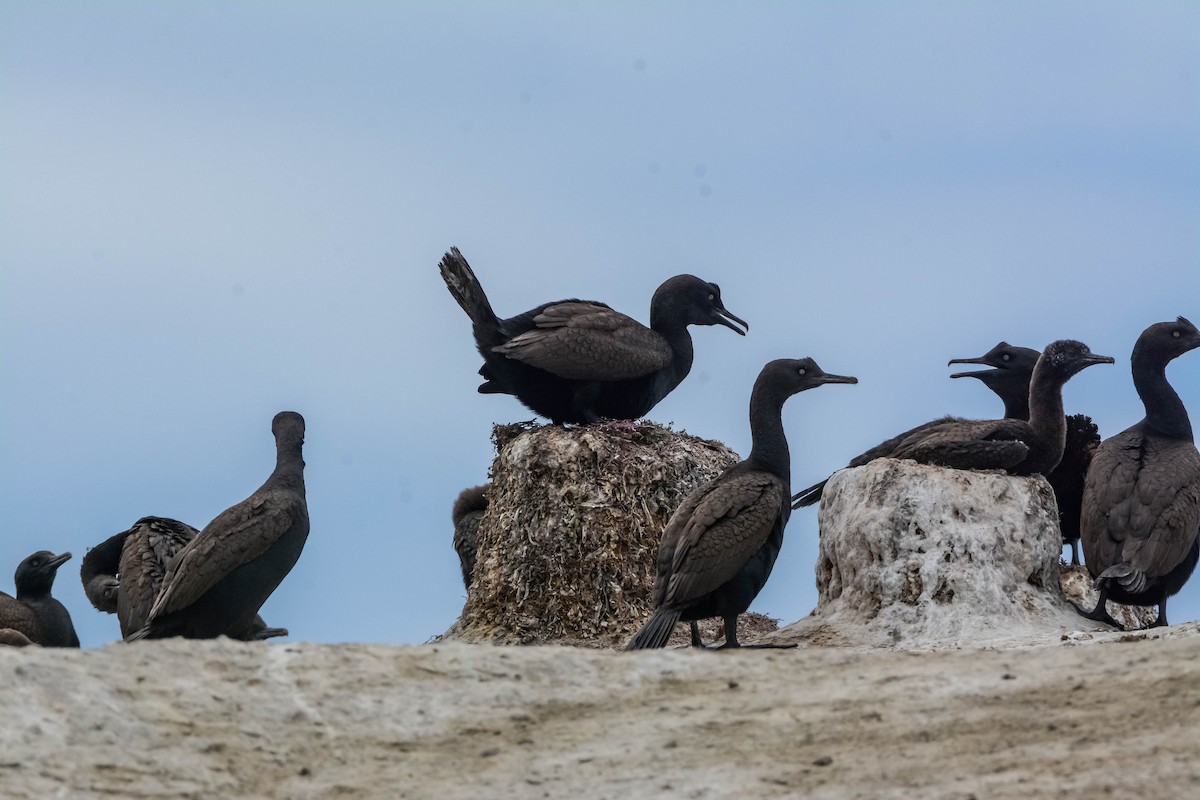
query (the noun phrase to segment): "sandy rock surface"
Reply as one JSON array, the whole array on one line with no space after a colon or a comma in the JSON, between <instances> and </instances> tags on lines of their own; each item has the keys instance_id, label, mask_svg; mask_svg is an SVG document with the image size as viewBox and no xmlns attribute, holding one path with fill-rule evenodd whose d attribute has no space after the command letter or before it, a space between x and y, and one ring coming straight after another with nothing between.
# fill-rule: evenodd
<instances>
[{"instance_id":1,"label":"sandy rock surface","mask_svg":"<svg viewBox=\"0 0 1200 800\"><path fill-rule=\"evenodd\" d=\"M834 648L713 653L687 650L622 653L555 647L504 648L482 645L382 646L163 641L79 651L0 647L0 796L10 799L137 797L386 798L866 798L1195 797L1200 790L1200 625L1191 623L1152 632L1085 634L1041 648L1002 651L970 649L920 653Z\"/></svg>"}]
</instances>

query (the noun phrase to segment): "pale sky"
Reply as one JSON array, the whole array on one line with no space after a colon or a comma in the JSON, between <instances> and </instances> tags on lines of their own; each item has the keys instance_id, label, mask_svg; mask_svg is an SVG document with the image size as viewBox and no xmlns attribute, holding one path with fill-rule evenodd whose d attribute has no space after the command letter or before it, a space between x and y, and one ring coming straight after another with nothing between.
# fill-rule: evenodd
<instances>
[{"instance_id":1,"label":"pale sky","mask_svg":"<svg viewBox=\"0 0 1200 800\"><path fill-rule=\"evenodd\" d=\"M1143 416L1129 376L1129 351L1143 327L1183 314L1200 323L1200 6L1190 3L662 3L656 4L3 2L0 9L0 588L9 591L17 562L37 549L74 552L55 586L87 647L118 639L117 620L90 608L77 577L84 551L150 513L201 525L254 490L273 468L272 415L287 408L304 414L311 534L299 564L263 609L264 618L304 641L422 642L451 625L464 600L448 513L458 490L486 479L492 424L531 418L513 398L480 395L469 322L443 286L435 264L452 244L463 249L501 316L566 296L601 300L647 323L650 294L668 276L687 271L720 284L728 308L751 324L745 339L723 328L696 328L694 372L650 417L748 453L747 401L755 374L771 358L811 356L828 371L856 375L861 383L797 395L784 410L797 489L816 481L874 443L943 413L994 418L1003 408L980 383L948 380L947 359L980 355L1001 339L1038 349L1057 338L1078 338L1118 364L1088 369L1066 387L1067 411L1090 413L1109 437ZM775 572L752 609L793 622L815 606L816 510L794 513ZM1200 425L1200 352L1176 362L1167 373ZM1169 603L1173 623L1200 618L1200 577Z\"/></svg>"}]
</instances>

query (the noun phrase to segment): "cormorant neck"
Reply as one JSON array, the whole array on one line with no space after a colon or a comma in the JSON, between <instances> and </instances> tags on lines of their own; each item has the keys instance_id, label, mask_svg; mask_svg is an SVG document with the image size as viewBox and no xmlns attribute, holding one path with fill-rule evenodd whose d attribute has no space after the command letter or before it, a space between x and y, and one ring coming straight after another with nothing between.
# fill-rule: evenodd
<instances>
[{"instance_id":1,"label":"cormorant neck","mask_svg":"<svg viewBox=\"0 0 1200 800\"><path fill-rule=\"evenodd\" d=\"M746 461L771 473L782 479L786 484L790 484L790 453L782 422L782 407L789 394L783 394L766 382L760 381L753 389L750 404L750 423L752 439L752 450Z\"/></svg>"},{"instance_id":2,"label":"cormorant neck","mask_svg":"<svg viewBox=\"0 0 1200 800\"><path fill-rule=\"evenodd\" d=\"M1028 423L1040 440L1048 443L1058 439L1060 443L1060 450L1065 447L1066 426L1062 396L1062 388L1066 381L1051 373L1046 365L1040 363L1035 367L1030 384L1030 389Z\"/></svg>"},{"instance_id":3,"label":"cormorant neck","mask_svg":"<svg viewBox=\"0 0 1200 800\"><path fill-rule=\"evenodd\" d=\"M676 379L675 386L690 372L694 356L693 342L687 326L669 313L652 309L651 318L651 329L660 334L666 340L674 355L672 362L668 369Z\"/></svg>"},{"instance_id":4,"label":"cormorant neck","mask_svg":"<svg viewBox=\"0 0 1200 800\"><path fill-rule=\"evenodd\" d=\"M1144 405L1146 413L1145 423L1153 429L1170 437L1189 441L1193 441L1193 432L1186 409L1177 393L1167 380L1165 370L1167 362L1135 352L1132 359L1132 371L1135 388Z\"/></svg>"},{"instance_id":5,"label":"cormorant neck","mask_svg":"<svg viewBox=\"0 0 1200 800\"><path fill-rule=\"evenodd\" d=\"M277 442L277 461L275 469L268 480L268 484L284 486L304 492L304 485L303 472L305 464L302 457L303 440L291 441L284 439Z\"/></svg>"},{"instance_id":6,"label":"cormorant neck","mask_svg":"<svg viewBox=\"0 0 1200 800\"><path fill-rule=\"evenodd\" d=\"M32 586L26 585L16 585L16 598L19 600L42 600L51 596L52 585L48 586L36 584Z\"/></svg>"}]
</instances>

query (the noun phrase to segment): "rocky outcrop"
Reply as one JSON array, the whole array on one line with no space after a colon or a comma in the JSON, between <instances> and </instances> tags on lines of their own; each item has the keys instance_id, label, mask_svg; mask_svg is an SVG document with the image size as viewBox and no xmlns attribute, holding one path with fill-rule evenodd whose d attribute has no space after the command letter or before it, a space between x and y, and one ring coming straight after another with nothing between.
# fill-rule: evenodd
<instances>
[{"instance_id":1,"label":"rocky outcrop","mask_svg":"<svg viewBox=\"0 0 1200 800\"><path fill-rule=\"evenodd\" d=\"M739 459L726 445L676 432L650 422L613 422L579 427L514 425L495 428L497 455L492 466L488 505L479 525L475 567L462 614L443 639L502 644L571 644L600 647L622 646L649 615L658 546L665 523L687 493Z\"/></svg>"},{"instance_id":2,"label":"rocky outcrop","mask_svg":"<svg viewBox=\"0 0 1200 800\"><path fill-rule=\"evenodd\" d=\"M1112 630L1079 616L1058 588L1061 542L1053 493L1043 478L941 468L903 460L879 459L865 466L837 472L826 485L819 515L821 543L816 572L819 599L813 614L779 631L773 638L804 643L913 649L1049 641L1080 631Z\"/></svg>"},{"instance_id":3,"label":"rocky outcrop","mask_svg":"<svg viewBox=\"0 0 1200 800\"><path fill-rule=\"evenodd\" d=\"M911 653L823 648L715 653L687 650L623 653L556 647L325 645L170 640L86 651L0 647L0 795L7 800L154 798L512 798L855 798L1189 797L1200 783L1195 743L1200 732L1200 624L1191 623L1148 632L1091 634L1091 642L1013 651L973 649Z\"/></svg>"}]
</instances>

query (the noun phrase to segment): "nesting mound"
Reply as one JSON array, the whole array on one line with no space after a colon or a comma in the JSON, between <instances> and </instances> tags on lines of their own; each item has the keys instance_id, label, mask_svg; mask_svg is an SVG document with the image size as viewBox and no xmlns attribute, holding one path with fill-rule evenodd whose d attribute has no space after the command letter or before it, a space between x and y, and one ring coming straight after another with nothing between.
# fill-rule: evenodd
<instances>
[{"instance_id":1,"label":"nesting mound","mask_svg":"<svg viewBox=\"0 0 1200 800\"><path fill-rule=\"evenodd\" d=\"M463 613L444 638L503 644L565 643L601 647L622 646L648 616L659 541L667 520L688 492L739 460L726 445L680 433L650 422L613 422L579 427L512 425L494 427L496 450L488 508L480 523L476 564Z\"/></svg>"},{"instance_id":2,"label":"nesting mound","mask_svg":"<svg viewBox=\"0 0 1200 800\"><path fill-rule=\"evenodd\" d=\"M1063 596L1058 583L1061 541L1053 492L1043 478L939 468L902 460L882 459L835 474L826 486L820 511L820 554L817 565L818 607L810 616L783 629L772 638L809 643L917 649L965 645L995 645L1026 641L1053 641L1070 632L1112 630L1079 616Z\"/></svg>"}]
</instances>

